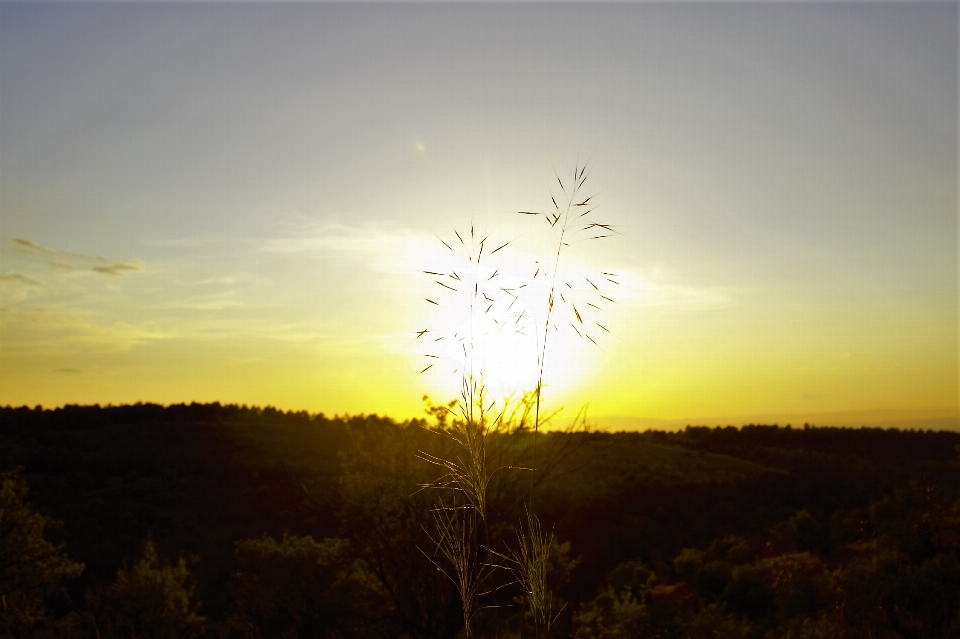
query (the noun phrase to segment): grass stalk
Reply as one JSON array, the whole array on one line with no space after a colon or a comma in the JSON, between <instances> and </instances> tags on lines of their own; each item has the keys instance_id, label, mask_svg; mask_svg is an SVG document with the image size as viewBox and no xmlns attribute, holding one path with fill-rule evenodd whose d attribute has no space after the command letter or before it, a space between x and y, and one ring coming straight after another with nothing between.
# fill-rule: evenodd
<instances>
[{"instance_id":1,"label":"grass stalk","mask_svg":"<svg viewBox=\"0 0 960 639\"><path fill-rule=\"evenodd\" d=\"M559 232L553 254L553 267L549 273L550 285L541 339L538 331L538 376L535 389L536 397L531 467L536 474L537 437L539 430L547 347L557 294L557 284L561 255L564 249L572 244L572 240L593 240L617 234L611 225L594 222L588 217L597 207L591 204L593 195L577 203L581 190L590 174L589 164L575 166L573 180L565 185L562 179L554 173L561 190L563 206L559 205L555 196L550 194L554 211L537 213L526 211L517 212L524 215L541 215L554 231L559 227ZM532 512L534 508L534 477L531 476L528 506ZM594 338L574 325L574 330L582 337L596 345ZM583 326L582 316L573 304L575 318ZM596 230L600 234L585 238L580 234ZM587 279L587 280L599 294L599 288ZM582 207L589 207L581 212Z\"/></svg>"},{"instance_id":2,"label":"grass stalk","mask_svg":"<svg viewBox=\"0 0 960 639\"><path fill-rule=\"evenodd\" d=\"M525 309L515 316L505 316L503 325L491 316L495 308L504 306L507 315L519 299L517 290L498 285L499 269L488 276L480 271L483 260L509 246L509 241L488 251L489 234L479 240L471 223L469 234L453 230L458 242L439 240L451 253L465 253L467 265L446 271L425 271L444 292L464 295L469 316L464 333L436 336L432 344L454 341L463 357L458 370L461 380L460 399L447 406L430 408L434 415L442 408L440 427L435 432L450 439L458 452L448 457L420 451L416 456L442 471L437 480L419 485L419 490L434 490L438 496L433 519L435 534L427 533L434 548L433 556L423 553L456 587L460 595L466 636L473 637L473 620L480 608L479 598L496 592L503 585L482 590L497 570L508 570L522 589L532 617L537 637L547 637L554 621L552 595L546 581L553 533L545 534L534 510L534 487L538 484L537 447L539 428L543 422L542 403L548 342L556 326L557 299L571 306L575 320L570 323L580 338L597 345L575 300L564 298L575 290L570 281L560 280L561 255L575 242L604 238L617 233L612 226L591 221L593 195L580 200L580 193L590 173L588 165L578 165L568 183L556 176L561 192L560 201L551 193L552 208L538 213L521 210L517 213L541 217L547 222L556 242L551 254L552 268L547 270L538 265L530 281L548 277L549 285L542 328L531 326L536 342L536 384L532 397L524 393L519 406L512 406L509 398L488 403L483 370L477 370L478 318L491 317L501 330L509 317L516 326L526 315ZM526 520L516 528L518 547L495 550L489 523L489 494L491 479L496 472L517 466L501 466L491 471L487 457L488 435L515 420L519 407L521 427L529 417L532 403L533 432L528 499L525 505ZM585 290L613 303L590 278L583 276L590 288ZM430 353L432 360L420 373L428 371L441 356ZM617 284L612 273L603 274L610 283ZM432 331L426 329L417 332L417 340ZM599 300L587 305L603 311ZM450 426L446 426L447 412L454 417ZM425 298L431 305L441 305L433 299ZM558 290L563 283L570 289ZM595 325L608 332L602 324Z\"/></svg>"}]
</instances>

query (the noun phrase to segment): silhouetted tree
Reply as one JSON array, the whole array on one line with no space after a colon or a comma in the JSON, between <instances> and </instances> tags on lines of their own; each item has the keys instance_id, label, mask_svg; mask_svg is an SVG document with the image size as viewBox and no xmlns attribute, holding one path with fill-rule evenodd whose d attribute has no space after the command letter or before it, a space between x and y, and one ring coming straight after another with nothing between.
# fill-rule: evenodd
<instances>
[{"instance_id":1,"label":"silhouetted tree","mask_svg":"<svg viewBox=\"0 0 960 639\"><path fill-rule=\"evenodd\" d=\"M50 623L46 602L51 595L61 590L64 580L78 576L83 572L84 566L69 559L63 551L62 546L53 544L44 537L45 530L60 524L33 510L23 502L27 494L27 484L20 478L18 470L0 474L0 635L17 638L32 635L33 631Z\"/></svg>"},{"instance_id":2,"label":"silhouetted tree","mask_svg":"<svg viewBox=\"0 0 960 639\"><path fill-rule=\"evenodd\" d=\"M316 541L310 536L285 535L279 540L267 535L257 538L238 541L234 549L241 567L234 573L232 584L238 610L237 625L245 637L257 638L288 637L302 639L317 639L332 637L370 636L370 621L379 611L371 601L381 594L375 579L362 561L354 560L348 540L332 538Z\"/></svg>"},{"instance_id":3,"label":"silhouetted tree","mask_svg":"<svg viewBox=\"0 0 960 639\"><path fill-rule=\"evenodd\" d=\"M199 604L194 601L192 586L186 560L182 558L173 566L159 555L151 539L145 542L141 557L131 566L119 570L113 583L106 591L93 597L93 603L100 621L99 630L104 637L129 639L175 639L196 636L201 632L204 620L198 613Z\"/></svg>"}]
</instances>

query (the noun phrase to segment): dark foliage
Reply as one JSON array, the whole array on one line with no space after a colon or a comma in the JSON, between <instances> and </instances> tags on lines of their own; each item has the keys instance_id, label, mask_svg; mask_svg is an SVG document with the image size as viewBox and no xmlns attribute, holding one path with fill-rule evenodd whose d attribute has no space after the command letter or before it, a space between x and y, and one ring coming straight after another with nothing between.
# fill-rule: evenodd
<instances>
[{"instance_id":1,"label":"dark foliage","mask_svg":"<svg viewBox=\"0 0 960 639\"><path fill-rule=\"evenodd\" d=\"M456 593L418 549L429 549L425 531L430 504L416 486L435 477L436 469L416 458L416 451L438 450L440 439L419 420L402 423L378 416L338 417L215 405L72 407L51 410L0 408L0 472L23 467L16 480L29 488L29 511L64 523L43 533L65 560L85 564L85 571L65 571L38 606L48 618L33 634L56 627L60 636L123 636L150 575L163 575L181 618L195 635L246 637L454 637L462 625ZM960 433L892 430L753 426L742 428L690 428L678 433L547 433L538 444L538 457L551 471L538 473L537 514L569 548L570 578L558 594L567 603L554 636L601 637L859 637L951 637L960 634L960 604L954 584L960 581L960 470L956 463ZM526 477L507 472L491 492L497 522L519 520ZM478 630L517 627L510 619L519 613L507 588L496 603L504 607L479 620ZM528 432L522 430L491 444L506 461L523 461ZM491 538L510 539L510 529L490 531ZM155 554L143 555L147 539Z\"/></svg>"}]
</instances>

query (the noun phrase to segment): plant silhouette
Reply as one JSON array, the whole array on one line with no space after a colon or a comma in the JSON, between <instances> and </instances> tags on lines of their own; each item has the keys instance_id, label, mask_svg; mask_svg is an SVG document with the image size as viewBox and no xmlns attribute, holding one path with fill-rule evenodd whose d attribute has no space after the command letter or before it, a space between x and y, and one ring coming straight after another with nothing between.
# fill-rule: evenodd
<instances>
[{"instance_id":1,"label":"plant silhouette","mask_svg":"<svg viewBox=\"0 0 960 639\"><path fill-rule=\"evenodd\" d=\"M542 407L549 341L567 325L583 340L598 348L596 331L611 331L593 316L616 302L604 289L620 283L613 272L568 275L561 270L561 257L575 244L602 239L618 233L612 225L596 221L594 195L582 195L591 171L589 165L577 165L566 182L555 173L559 194L550 189L551 207L540 211L516 211L520 215L544 219L551 249L547 257L534 259L526 281L508 282L497 266L487 266L495 255L510 248L513 241L492 241L490 234L478 234L473 223L464 234L454 228L455 242L437 238L447 250L461 258L458 267L424 271L440 289L425 301L438 307L451 298L465 313L467 319L448 334L427 327L416 334L431 346L424 355L430 360L420 372L424 374L444 358L436 350L451 345L459 357L453 372L460 380L460 398L441 408L454 418L448 424L445 418L437 432L455 443L456 455L445 457L421 451L418 457L442 470L440 477L419 487L436 492L432 533L427 533L434 551L422 553L455 585L460 596L466 636L471 638L474 617L481 608L480 598L490 594L497 609L496 591L517 584L530 611L536 637L547 636L555 618L552 596L546 580L554 533L546 533L534 510L534 489L537 484L537 439L543 422ZM517 415L511 398L489 398L483 342L489 335L509 331L535 341L536 386L523 395L520 404L533 413L529 465L490 466L486 457L490 434L509 435L521 432L505 415ZM523 470L530 475L524 518L516 528L516 546L491 538L487 495L493 474ZM499 570L513 577L504 584L494 578ZM546 293L545 299L527 294L538 288Z\"/></svg>"}]
</instances>

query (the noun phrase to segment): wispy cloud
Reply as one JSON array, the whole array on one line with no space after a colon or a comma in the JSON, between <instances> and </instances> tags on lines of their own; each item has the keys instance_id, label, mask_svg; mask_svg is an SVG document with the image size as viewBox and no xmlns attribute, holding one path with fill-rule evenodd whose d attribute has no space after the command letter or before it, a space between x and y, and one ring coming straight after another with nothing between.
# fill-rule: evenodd
<instances>
[{"instance_id":1,"label":"wispy cloud","mask_svg":"<svg viewBox=\"0 0 960 639\"><path fill-rule=\"evenodd\" d=\"M260 330L265 337L280 341L312 346L326 352L352 352L363 353L378 352L396 342L400 336L394 333L369 333L361 335L345 335L342 327L323 322L303 321L291 323L263 326ZM406 333L401 336L408 341Z\"/></svg>"},{"instance_id":2,"label":"wispy cloud","mask_svg":"<svg viewBox=\"0 0 960 639\"><path fill-rule=\"evenodd\" d=\"M51 354L61 354L70 352L106 351L111 352L128 350L132 347L173 337L173 333L163 328L156 321L140 321L136 322L114 321L95 312L81 309L66 309L51 307L23 310L4 308L4 330L8 331L8 340L4 345L4 350Z\"/></svg>"},{"instance_id":3,"label":"wispy cloud","mask_svg":"<svg viewBox=\"0 0 960 639\"><path fill-rule=\"evenodd\" d=\"M655 280L637 278L628 285L632 304L642 307L660 307L681 309L695 311L710 310L727 306L732 303L736 291L728 288L708 287L699 287L671 282L659 282Z\"/></svg>"},{"instance_id":4,"label":"wispy cloud","mask_svg":"<svg viewBox=\"0 0 960 639\"><path fill-rule=\"evenodd\" d=\"M321 259L347 260L367 270L386 273L415 272L424 252L440 246L434 238L418 234L406 229L387 229L337 224L306 224L284 236L265 239L259 247L260 251L285 255L299 255Z\"/></svg>"},{"instance_id":5,"label":"wispy cloud","mask_svg":"<svg viewBox=\"0 0 960 639\"><path fill-rule=\"evenodd\" d=\"M349 259L371 271L418 276L425 269L435 270L438 264L445 268L452 268L450 251L438 237L405 229L387 230L338 224L306 226L288 236L265 239L260 246L261 251L285 255L307 255L318 258ZM730 305L741 291L731 288L701 287L660 269L644 272L614 268L619 284L613 291L618 303L628 306L651 307L689 311L712 310ZM521 244L496 257L507 260L506 266L501 265L501 274L507 276L512 271L519 271L521 265L534 264L538 256L527 246ZM564 258L563 270L569 273L584 274L598 281L606 279L591 263L571 255ZM510 236L503 236L502 241L510 240Z\"/></svg>"},{"instance_id":6,"label":"wispy cloud","mask_svg":"<svg viewBox=\"0 0 960 639\"><path fill-rule=\"evenodd\" d=\"M11 273L0 275L0 281L6 282L10 282L27 286L39 287L43 286L42 282L19 273L11 272Z\"/></svg>"},{"instance_id":7,"label":"wispy cloud","mask_svg":"<svg viewBox=\"0 0 960 639\"><path fill-rule=\"evenodd\" d=\"M749 293L751 289L732 287L704 286L691 281L673 270L662 265L657 265L651 268L633 268L617 269L616 279L620 284L615 290L618 302L625 306L631 307L694 312L714 310L735 304L742 295Z\"/></svg>"},{"instance_id":8,"label":"wispy cloud","mask_svg":"<svg viewBox=\"0 0 960 639\"><path fill-rule=\"evenodd\" d=\"M120 262L104 265L100 265L92 267L92 270L99 273L107 275L121 275L133 272L143 271L141 263L130 261L125 262Z\"/></svg>"},{"instance_id":9,"label":"wispy cloud","mask_svg":"<svg viewBox=\"0 0 960 639\"><path fill-rule=\"evenodd\" d=\"M247 244L252 241L243 239L243 240L218 234L212 234L210 235L194 235L175 237L158 238L156 237L142 238L138 239L138 243L144 246L156 248L173 249L180 249L184 250L205 248L220 245L238 245Z\"/></svg>"},{"instance_id":10,"label":"wispy cloud","mask_svg":"<svg viewBox=\"0 0 960 639\"><path fill-rule=\"evenodd\" d=\"M161 309L181 309L195 311L218 311L226 309L246 307L250 305L238 299L236 299L234 291L230 290L216 293L201 295L180 296L159 306Z\"/></svg>"},{"instance_id":11,"label":"wispy cloud","mask_svg":"<svg viewBox=\"0 0 960 639\"><path fill-rule=\"evenodd\" d=\"M11 243L17 252L40 259L53 269L63 271L81 271L92 272L107 276L120 276L145 270L142 261L138 259L132 259L119 261L111 260L101 256L92 256L55 249L40 245L32 241L16 237Z\"/></svg>"}]
</instances>

